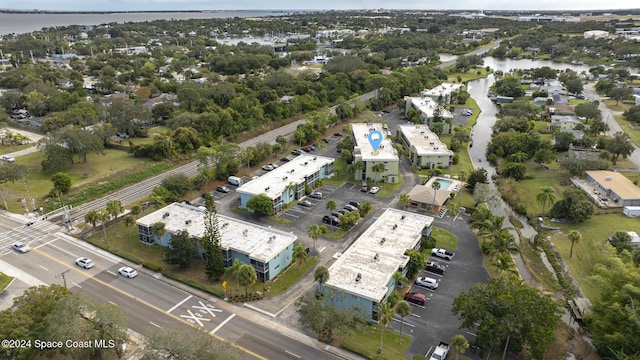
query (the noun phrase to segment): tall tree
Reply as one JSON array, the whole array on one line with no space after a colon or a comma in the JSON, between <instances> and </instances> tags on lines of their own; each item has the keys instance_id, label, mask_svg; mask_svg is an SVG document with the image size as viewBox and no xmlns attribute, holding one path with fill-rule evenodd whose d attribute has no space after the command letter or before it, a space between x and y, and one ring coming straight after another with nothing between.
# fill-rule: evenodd
<instances>
[{"instance_id":1,"label":"tall tree","mask_svg":"<svg viewBox=\"0 0 640 360\"><path fill-rule=\"evenodd\" d=\"M328 268L324 265L319 265L314 272L314 280L318 282L319 286L319 290L318 290L321 294L323 291L323 286L329 279L330 274L329 273Z\"/></svg>"},{"instance_id":2,"label":"tall tree","mask_svg":"<svg viewBox=\"0 0 640 360\"><path fill-rule=\"evenodd\" d=\"M303 263L306 262L308 255L303 245L299 244L293 247L293 258L295 262L298 262L298 268L300 268Z\"/></svg>"},{"instance_id":3,"label":"tall tree","mask_svg":"<svg viewBox=\"0 0 640 360\"><path fill-rule=\"evenodd\" d=\"M235 281L236 285L236 292L240 291L239 290L240 270L242 266L242 264L239 259L235 258L233 263L231 267L226 268L225 273L229 279Z\"/></svg>"},{"instance_id":4,"label":"tall tree","mask_svg":"<svg viewBox=\"0 0 640 360\"><path fill-rule=\"evenodd\" d=\"M455 352L456 354L456 360L457 360L459 355L465 352L469 345L468 341L466 339L463 335L456 335L452 338L451 342L451 346Z\"/></svg>"},{"instance_id":5,"label":"tall tree","mask_svg":"<svg viewBox=\"0 0 640 360\"><path fill-rule=\"evenodd\" d=\"M212 196L208 192L205 196L205 212L204 216L205 230L204 236L200 239L200 243L203 249L205 260L205 273L208 278L219 279L224 275L225 269L225 264L222 252L220 228L217 215L217 210L215 202Z\"/></svg>"},{"instance_id":6,"label":"tall tree","mask_svg":"<svg viewBox=\"0 0 640 360\"><path fill-rule=\"evenodd\" d=\"M552 342L561 311L561 307L559 303L547 295L542 295L536 290L522 283L521 281L503 277L489 279L488 283L477 284L454 299L452 313L459 316L463 321L461 328L474 328L477 335L471 344L478 347L482 356L486 356L489 351L501 351L509 338L508 351L518 353L526 346L532 359L543 359L548 344ZM506 322L514 326L505 326Z\"/></svg>"},{"instance_id":7,"label":"tall tree","mask_svg":"<svg viewBox=\"0 0 640 360\"><path fill-rule=\"evenodd\" d=\"M193 258L197 252L197 248L194 240L186 230L179 230L170 237L168 246L165 251L164 261L168 264L177 266L183 269L189 267Z\"/></svg>"},{"instance_id":8,"label":"tall tree","mask_svg":"<svg viewBox=\"0 0 640 360\"><path fill-rule=\"evenodd\" d=\"M399 198L400 203L401 203L404 210L406 210L411 204L411 197L407 194L401 194Z\"/></svg>"},{"instance_id":9,"label":"tall tree","mask_svg":"<svg viewBox=\"0 0 640 360\"><path fill-rule=\"evenodd\" d=\"M542 186L541 188L540 186L540 191L536 196L536 200L538 204L542 205L542 214L544 217L545 209L547 203L552 204L555 202L556 198L556 194L554 188L550 186Z\"/></svg>"},{"instance_id":10,"label":"tall tree","mask_svg":"<svg viewBox=\"0 0 640 360\"><path fill-rule=\"evenodd\" d=\"M582 237L581 233L575 230L571 230L567 235L568 239L571 241L570 256L571 259L572 255L574 244L580 242L580 241L582 238Z\"/></svg>"},{"instance_id":11,"label":"tall tree","mask_svg":"<svg viewBox=\"0 0 640 360\"><path fill-rule=\"evenodd\" d=\"M380 326L381 332L380 341L379 346L377 352L381 354L383 347L383 337L386 327L392 318L393 316L393 310L389 302L384 302L379 304L377 309L378 317L378 322Z\"/></svg>"},{"instance_id":12,"label":"tall tree","mask_svg":"<svg viewBox=\"0 0 640 360\"><path fill-rule=\"evenodd\" d=\"M99 210L93 209L85 213L84 219L86 223L90 223L91 224L93 229L95 229L96 225L97 222L100 221L100 214Z\"/></svg>"},{"instance_id":13,"label":"tall tree","mask_svg":"<svg viewBox=\"0 0 640 360\"><path fill-rule=\"evenodd\" d=\"M161 222L156 222L151 225L151 234L156 237L157 237L159 241L163 236L167 234L166 225L165 223Z\"/></svg>"},{"instance_id":14,"label":"tall tree","mask_svg":"<svg viewBox=\"0 0 640 360\"><path fill-rule=\"evenodd\" d=\"M374 165L373 165L371 169L375 174L376 180L376 182L378 182L380 174L384 172L386 168L386 165L383 163L378 163Z\"/></svg>"},{"instance_id":15,"label":"tall tree","mask_svg":"<svg viewBox=\"0 0 640 360\"><path fill-rule=\"evenodd\" d=\"M326 209L331 212L332 212L337 208L337 204L336 204L335 200L331 199L327 201L326 205Z\"/></svg>"},{"instance_id":16,"label":"tall tree","mask_svg":"<svg viewBox=\"0 0 640 360\"><path fill-rule=\"evenodd\" d=\"M127 215L123 220L124 225L129 229L129 249L131 252L132 244L132 228L136 225L136 221L135 217L131 215Z\"/></svg>"},{"instance_id":17,"label":"tall tree","mask_svg":"<svg viewBox=\"0 0 640 360\"><path fill-rule=\"evenodd\" d=\"M613 135L613 137L607 141L605 146L606 150L612 154L612 161L613 165L617 164L620 154L623 158L627 158L635 149L630 139L629 135L624 132L618 132Z\"/></svg>"},{"instance_id":18,"label":"tall tree","mask_svg":"<svg viewBox=\"0 0 640 360\"><path fill-rule=\"evenodd\" d=\"M107 202L106 206L106 210L113 219L113 224L115 225L117 218L120 213L124 212L124 207L122 206L122 202L119 200L115 199Z\"/></svg>"},{"instance_id":19,"label":"tall tree","mask_svg":"<svg viewBox=\"0 0 640 360\"><path fill-rule=\"evenodd\" d=\"M403 300L400 300L396 306L395 312L401 317L400 328L400 335L398 339L398 343L400 344L402 333L403 322L404 317L408 316L412 311L411 307L407 301Z\"/></svg>"},{"instance_id":20,"label":"tall tree","mask_svg":"<svg viewBox=\"0 0 640 360\"><path fill-rule=\"evenodd\" d=\"M313 241L313 249L315 255L316 253L316 244L318 237L326 232L326 227L321 226L316 224L314 224L309 227L308 234L311 237Z\"/></svg>"},{"instance_id":21,"label":"tall tree","mask_svg":"<svg viewBox=\"0 0 640 360\"><path fill-rule=\"evenodd\" d=\"M436 200L437 192L441 187L441 183L437 181L434 181L431 186L431 187L434 191L433 206L434 211L435 209L435 204Z\"/></svg>"}]
</instances>

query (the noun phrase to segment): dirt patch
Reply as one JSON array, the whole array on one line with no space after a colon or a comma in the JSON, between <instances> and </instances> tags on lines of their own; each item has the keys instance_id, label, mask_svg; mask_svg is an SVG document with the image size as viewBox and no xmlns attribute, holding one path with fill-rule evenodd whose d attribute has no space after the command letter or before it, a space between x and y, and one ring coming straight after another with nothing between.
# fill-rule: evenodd
<instances>
[{"instance_id":1,"label":"dirt patch","mask_svg":"<svg viewBox=\"0 0 640 360\"><path fill-rule=\"evenodd\" d=\"M585 334L581 333L584 331L577 331L561 321L555 333L555 341L549 345L545 354L545 359L559 359L572 358L584 360L601 360L601 357L589 341L585 340Z\"/></svg>"}]
</instances>

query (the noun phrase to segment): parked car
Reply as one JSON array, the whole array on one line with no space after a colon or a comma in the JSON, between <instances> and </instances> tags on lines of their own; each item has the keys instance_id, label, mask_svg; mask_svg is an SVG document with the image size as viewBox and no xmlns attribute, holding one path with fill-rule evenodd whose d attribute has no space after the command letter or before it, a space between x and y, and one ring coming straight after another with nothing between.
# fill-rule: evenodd
<instances>
[{"instance_id":1,"label":"parked car","mask_svg":"<svg viewBox=\"0 0 640 360\"><path fill-rule=\"evenodd\" d=\"M85 269L89 269L93 267L94 267L95 263L90 259L86 257L79 257L81 258L77 258L75 262L77 266L79 266Z\"/></svg>"},{"instance_id":2,"label":"parked car","mask_svg":"<svg viewBox=\"0 0 640 360\"><path fill-rule=\"evenodd\" d=\"M341 132L336 132L338 133L334 133L333 135L338 137L342 137L343 135L343 133Z\"/></svg>"},{"instance_id":3,"label":"parked car","mask_svg":"<svg viewBox=\"0 0 640 360\"><path fill-rule=\"evenodd\" d=\"M372 187L369 189L369 193L371 194L375 194L380 190L379 187Z\"/></svg>"},{"instance_id":4,"label":"parked car","mask_svg":"<svg viewBox=\"0 0 640 360\"><path fill-rule=\"evenodd\" d=\"M331 213L331 216L335 217L339 219L343 214L340 213L336 211L335 211Z\"/></svg>"},{"instance_id":5,"label":"parked car","mask_svg":"<svg viewBox=\"0 0 640 360\"><path fill-rule=\"evenodd\" d=\"M314 192L309 195L310 198L318 199L322 199L323 198L323 194L320 192Z\"/></svg>"},{"instance_id":6,"label":"parked car","mask_svg":"<svg viewBox=\"0 0 640 360\"><path fill-rule=\"evenodd\" d=\"M584 100L586 99L585 95L581 94L579 94L574 97L577 99Z\"/></svg>"},{"instance_id":7,"label":"parked car","mask_svg":"<svg viewBox=\"0 0 640 360\"><path fill-rule=\"evenodd\" d=\"M312 145L310 147L309 145L309 149L312 151L315 151L316 149L316 145Z\"/></svg>"},{"instance_id":8,"label":"parked car","mask_svg":"<svg viewBox=\"0 0 640 360\"><path fill-rule=\"evenodd\" d=\"M328 224L334 226L341 226L341 221L337 218L332 216L326 215L322 218L323 223Z\"/></svg>"},{"instance_id":9,"label":"parked car","mask_svg":"<svg viewBox=\"0 0 640 360\"><path fill-rule=\"evenodd\" d=\"M385 110L382 110L382 113L388 114L392 111L391 110L387 110L389 109Z\"/></svg>"},{"instance_id":10,"label":"parked car","mask_svg":"<svg viewBox=\"0 0 640 360\"><path fill-rule=\"evenodd\" d=\"M426 263L426 265L425 270L436 274L443 275L445 270L444 266L434 261L430 261Z\"/></svg>"},{"instance_id":11,"label":"parked car","mask_svg":"<svg viewBox=\"0 0 640 360\"><path fill-rule=\"evenodd\" d=\"M473 114L472 110L468 109L463 109L462 111L462 115L465 116L469 116L473 115Z\"/></svg>"},{"instance_id":12,"label":"parked car","mask_svg":"<svg viewBox=\"0 0 640 360\"><path fill-rule=\"evenodd\" d=\"M420 293L414 292L406 292L404 296L404 300L420 305L425 305L425 304L427 300L425 295Z\"/></svg>"},{"instance_id":13,"label":"parked car","mask_svg":"<svg viewBox=\"0 0 640 360\"><path fill-rule=\"evenodd\" d=\"M130 267L122 267L118 270L119 274L120 274L125 277L130 278L136 277L138 274L136 270Z\"/></svg>"},{"instance_id":14,"label":"parked car","mask_svg":"<svg viewBox=\"0 0 640 360\"><path fill-rule=\"evenodd\" d=\"M351 205L357 208L359 208L359 203L360 202L356 201L353 200L349 202L349 205Z\"/></svg>"},{"instance_id":15,"label":"parked car","mask_svg":"<svg viewBox=\"0 0 640 360\"><path fill-rule=\"evenodd\" d=\"M330 143L331 140L328 138L323 138L325 139L321 140L327 144Z\"/></svg>"},{"instance_id":16,"label":"parked car","mask_svg":"<svg viewBox=\"0 0 640 360\"><path fill-rule=\"evenodd\" d=\"M288 157L284 157L279 160L283 162L288 162L292 160Z\"/></svg>"},{"instance_id":17,"label":"parked car","mask_svg":"<svg viewBox=\"0 0 640 360\"><path fill-rule=\"evenodd\" d=\"M298 206L299 205L306 207L311 207L312 205L312 203L310 201L306 200L302 200L298 202Z\"/></svg>"},{"instance_id":18,"label":"parked car","mask_svg":"<svg viewBox=\"0 0 640 360\"><path fill-rule=\"evenodd\" d=\"M293 150L292 153L294 155L302 155L304 152L302 150L296 149L297 150Z\"/></svg>"},{"instance_id":19,"label":"parked car","mask_svg":"<svg viewBox=\"0 0 640 360\"><path fill-rule=\"evenodd\" d=\"M352 205L348 204L346 205L345 205L343 209L344 209L348 211L358 211L358 208Z\"/></svg>"},{"instance_id":20,"label":"parked car","mask_svg":"<svg viewBox=\"0 0 640 360\"><path fill-rule=\"evenodd\" d=\"M389 128L387 124L383 124L383 128L384 130L388 130Z\"/></svg>"},{"instance_id":21,"label":"parked car","mask_svg":"<svg viewBox=\"0 0 640 360\"><path fill-rule=\"evenodd\" d=\"M219 184L216 188L217 191L223 193L229 193L230 191L230 189L228 187L220 185Z\"/></svg>"},{"instance_id":22,"label":"parked car","mask_svg":"<svg viewBox=\"0 0 640 360\"><path fill-rule=\"evenodd\" d=\"M342 215L344 215L348 212L346 210L342 209L338 210L336 212Z\"/></svg>"},{"instance_id":23,"label":"parked car","mask_svg":"<svg viewBox=\"0 0 640 360\"><path fill-rule=\"evenodd\" d=\"M368 192L369 188L368 190L368 186L365 185L361 187L360 191L363 192Z\"/></svg>"},{"instance_id":24,"label":"parked car","mask_svg":"<svg viewBox=\"0 0 640 360\"><path fill-rule=\"evenodd\" d=\"M312 151L311 147L306 147L302 149L302 150L306 152L310 152Z\"/></svg>"},{"instance_id":25,"label":"parked car","mask_svg":"<svg viewBox=\"0 0 640 360\"><path fill-rule=\"evenodd\" d=\"M438 288L438 283L436 279L431 278L427 277L418 277L415 281L416 285L420 286L434 290Z\"/></svg>"},{"instance_id":26,"label":"parked car","mask_svg":"<svg viewBox=\"0 0 640 360\"><path fill-rule=\"evenodd\" d=\"M15 162L16 160L15 158L7 155L3 155L2 157L2 161L3 160L7 162Z\"/></svg>"},{"instance_id":27,"label":"parked car","mask_svg":"<svg viewBox=\"0 0 640 360\"><path fill-rule=\"evenodd\" d=\"M445 249L437 248L433 248L435 249L432 249L431 255L444 259L451 261L454 257L455 253L448 251Z\"/></svg>"},{"instance_id":28,"label":"parked car","mask_svg":"<svg viewBox=\"0 0 640 360\"><path fill-rule=\"evenodd\" d=\"M271 171L275 169L272 164L267 164L262 167L263 170L267 171Z\"/></svg>"},{"instance_id":29,"label":"parked car","mask_svg":"<svg viewBox=\"0 0 640 360\"><path fill-rule=\"evenodd\" d=\"M26 244L22 242L16 242L11 245L12 249L21 253L26 253L30 251L31 250L29 246Z\"/></svg>"}]
</instances>

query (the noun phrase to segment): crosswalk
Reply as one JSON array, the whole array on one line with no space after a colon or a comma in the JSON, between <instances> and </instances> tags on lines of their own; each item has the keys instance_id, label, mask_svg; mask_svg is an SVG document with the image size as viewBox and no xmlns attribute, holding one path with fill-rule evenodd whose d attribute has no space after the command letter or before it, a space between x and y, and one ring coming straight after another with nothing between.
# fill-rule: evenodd
<instances>
[{"instance_id":1,"label":"crosswalk","mask_svg":"<svg viewBox=\"0 0 640 360\"><path fill-rule=\"evenodd\" d=\"M19 226L7 231L0 233L0 255L3 255L12 251L11 248L11 244L19 241L27 244L33 247L32 243L36 242L39 243L45 242L51 239L55 238L55 234L65 229L64 228L54 223L47 221L40 221L33 223L29 223L29 225L25 225Z\"/></svg>"}]
</instances>

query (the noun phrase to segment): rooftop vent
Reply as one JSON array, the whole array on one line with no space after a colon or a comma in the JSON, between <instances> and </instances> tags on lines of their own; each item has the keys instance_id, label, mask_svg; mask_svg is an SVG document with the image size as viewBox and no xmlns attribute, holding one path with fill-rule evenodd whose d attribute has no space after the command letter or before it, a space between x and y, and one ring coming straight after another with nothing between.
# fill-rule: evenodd
<instances>
[{"instance_id":1,"label":"rooftop vent","mask_svg":"<svg viewBox=\"0 0 640 360\"><path fill-rule=\"evenodd\" d=\"M283 176L283 180L287 180L288 178L286 175L284 178Z\"/></svg>"},{"instance_id":2,"label":"rooftop vent","mask_svg":"<svg viewBox=\"0 0 640 360\"><path fill-rule=\"evenodd\" d=\"M383 244L386 240L387 239L383 238L380 240L380 244Z\"/></svg>"},{"instance_id":3,"label":"rooftop vent","mask_svg":"<svg viewBox=\"0 0 640 360\"><path fill-rule=\"evenodd\" d=\"M393 230L397 229L398 225L396 224L394 224L392 228Z\"/></svg>"},{"instance_id":4,"label":"rooftop vent","mask_svg":"<svg viewBox=\"0 0 640 360\"><path fill-rule=\"evenodd\" d=\"M296 169L292 169L291 168L290 173L293 173L295 170Z\"/></svg>"},{"instance_id":5,"label":"rooftop vent","mask_svg":"<svg viewBox=\"0 0 640 360\"><path fill-rule=\"evenodd\" d=\"M314 155L313 160L317 160L317 157L315 156Z\"/></svg>"},{"instance_id":6,"label":"rooftop vent","mask_svg":"<svg viewBox=\"0 0 640 360\"><path fill-rule=\"evenodd\" d=\"M403 220L407 217L405 215L402 215L401 219Z\"/></svg>"},{"instance_id":7,"label":"rooftop vent","mask_svg":"<svg viewBox=\"0 0 640 360\"><path fill-rule=\"evenodd\" d=\"M304 165L308 165L308 162L304 162Z\"/></svg>"},{"instance_id":8,"label":"rooftop vent","mask_svg":"<svg viewBox=\"0 0 640 360\"><path fill-rule=\"evenodd\" d=\"M605 179L605 181L611 181L612 180L611 176L606 176Z\"/></svg>"},{"instance_id":9,"label":"rooftop vent","mask_svg":"<svg viewBox=\"0 0 640 360\"><path fill-rule=\"evenodd\" d=\"M165 218L170 216L170 213L169 212L165 212L162 217Z\"/></svg>"},{"instance_id":10,"label":"rooftop vent","mask_svg":"<svg viewBox=\"0 0 640 360\"><path fill-rule=\"evenodd\" d=\"M270 187L266 187L265 190L265 191L269 191L270 189Z\"/></svg>"},{"instance_id":11,"label":"rooftop vent","mask_svg":"<svg viewBox=\"0 0 640 360\"><path fill-rule=\"evenodd\" d=\"M268 240L269 244L270 243L274 240L275 240L276 236L274 235L272 236L270 236Z\"/></svg>"},{"instance_id":12,"label":"rooftop vent","mask_svg":"<svg viewBox=\"0 0 640 360\"><path fill-rule=\"evenodd\" d=\"M379 255L377 252L374 256L374 260L378 260L379 259Z\"/></svg>"},{"instance_id":13,"label":"rooftop vent","mask_svg":"<svg viewBox=\"0 0 640 360\"><path fill-rule=\"evenodd\" d=\"M243 236L245 236L245 238L248 234L248 229L245 228L243 231Z\"/></svg>"},{"instance_id":14,"label":"rooftop vent","mask_svg":"<svg viewBox=\"0 0 640 360\"><path fill-rule=\"evenodd\" d=\"M190 219L186 220L185 221L186 226L187 225L191 224L192 220Z\"/></svg>"},{"instance_id":15,"label":"rooftop vent","mask_svg":"<svg viewBox=\"0 0 640 360\"><path fill-rule=\"evenodd\" d=\"M221 227L222 228L224 228L228 226L229 224L230 223L226 222L222 224Z\"/></svg>"},{"instance_id":16,"label":"rooftop vent","mask_svg":"<svg viewBox=\"0 0 640 360\"><path fill-rule=\"evenodd\" d=\"M361 273L358 273L356 277L355 281L358 282L360 281L362 276Z\"/></svg>"}]
</instances>

